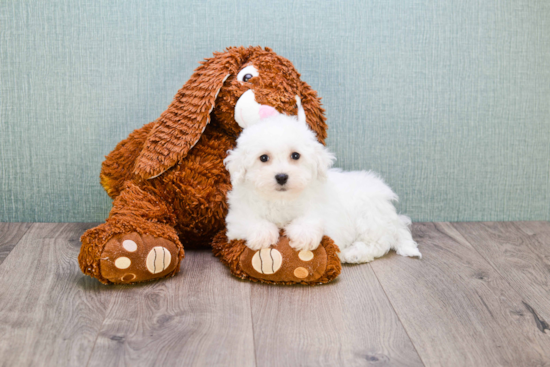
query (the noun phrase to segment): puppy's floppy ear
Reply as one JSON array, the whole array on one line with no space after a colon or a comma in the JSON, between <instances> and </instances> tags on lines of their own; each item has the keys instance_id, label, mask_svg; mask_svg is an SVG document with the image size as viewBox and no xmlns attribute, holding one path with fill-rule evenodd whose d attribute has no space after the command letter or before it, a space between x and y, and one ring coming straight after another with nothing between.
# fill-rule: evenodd
<instances>
[{"instance_id":1,"label":"puppy's floppy ear","mask_svg":"<svg viewBox=\"0 0 550 367\"><path fill-rule=\"evenodd\" d=\"M246 174L246 161L244 151L243 153L242 148L236 147L233 151L228 151L228 155L224 160L224 164L226 168L230 175L231 183L234 184L243 182Z\"/></svg>"},{"instance_id":2,"label":"puppy's floppy ear","mask_svg":"<svg viewBox=\"0 0 550 367\"><path fill-rule=\"evenodd\" d=\"M316 143L315 146L313 159L314 159L317 176L319 180L323 181L327 179L327 172L332 166L336 159L335 155L331 152L323 145L320 143Z\"/></svg>"},{"instance_id":3,"label":"puppy's floppy ear","mask_svg":"<svg viewBox=\"0 0 550 367\"><path fill-rule=\"evenodd\" d=\"M243 61L245 48L228 48L225 53L214 53L214 57L205 60L195 71L188 81L178 92L169 106L156 121L156 125L150 133L136 162L134 170L135 174L145 179L156 177L174 165L181 159L186 156L190 149L197 143L210 120L210 114L214 106L217 96L225 81L229 75L236 73Z\"/></svg>"},{"instance_id":4,"label":"puppy's floppy ear","mask_svg":"<svg viewBox=\"0 0 550 367\"><path fill-rule=\"evenodd\" d=\"M326 118L324 114L325 110L321 106L321 100L316 91L315 91L306 83L302 81L301 84L301 100L307 119L307 124L316 134L318 141L324 144L327 136L327 129Z\"/></svg>"}]
</instances>

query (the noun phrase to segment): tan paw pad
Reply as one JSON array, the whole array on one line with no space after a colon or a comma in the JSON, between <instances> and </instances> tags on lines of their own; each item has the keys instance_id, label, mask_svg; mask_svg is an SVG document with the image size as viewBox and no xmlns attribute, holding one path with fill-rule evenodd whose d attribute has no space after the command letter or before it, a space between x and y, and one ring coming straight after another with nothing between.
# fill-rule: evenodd
<instances>
[{"instance_id":1,"label":"tan paw pad","mask_svg":"<svg viewBox=\"0 0 550 367\"><path fill-rule=\"evenodd\" d=\"M306 278L309 274L308 270L302 267L299 267L294 270L294 275L298 278L302 279Z\"/></svg>"},{"instance_id":2,"label":"tan paw pad","mask_svg":"<svg viewBox=\"0 0 550 367\"><path fill-rule=\"evenodd\" d=\"M120 257L115 260L115 266L119 269L126 269L131 265L131 261L129 258L125 257Z\"/></svg>"},{"instance_id":3,"label":"tan paw pad","mask_svg":"<svg viewBox=\"0 0 550 367\"><path fill-rule=\"evenodd\" d=\"M152 274L156 274L161 272L165 270L170 265L171 261L171 255L169 251L165 248L161 246L157 246L152 249L149 253L146 260L146 264L147 268Z\"/></svg>"},{"instance_id":4,"label":"tan paw pad","mask_svg":"<svg viewBox=\"0 0 550 367\"><path fill-rule=\"evenodd\" d=\"M312 260L314 257L314 255L312 251L307 250L303 250L298 253L298 257L303 261L307 261L305 262Z\"/></svg>"},{"instance_id":5,"label":"tan paw pad","mask_svg":"<svg viewBox=\"0 0 550 367\"><path fill-rule=\"evenodd\" d=\"M136 275L131 273L127 273L129 274L125 274L122 278L121 276L121 281L124 282L129 282L133 281L136 277Z\"/></svg>"},{"instance_id":6,"label":"tan paw pad","mask_svg":"<svg viewBox=\"0 0 550 367\"><path fill-rule=\"evenodd\" d=\"M123 241L122 245L125 250L129 252L135 252L137 249L137 245L134 241L130 240L127 240Z\"/></svg>"},{"instance_id":7,"label":"tan paw pad","mask_svg":"<svg viewBox=\"0 0 550 367\"><path fill-rule=\"evenodd\" d=\"M252 259L252 265L255 270L259 273L264 274L273 274L279 270L282 264L282 255L278 250L270 248L265 248L255 253Z\"/></svg>"}]
</instances>

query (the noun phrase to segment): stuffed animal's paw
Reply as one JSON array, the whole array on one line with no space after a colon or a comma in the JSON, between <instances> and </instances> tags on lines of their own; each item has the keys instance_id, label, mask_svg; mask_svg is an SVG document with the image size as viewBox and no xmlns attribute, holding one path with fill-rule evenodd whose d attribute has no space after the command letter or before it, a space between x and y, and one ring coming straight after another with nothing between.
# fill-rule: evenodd
<instances>
[{"instance_id":1,"label":"stuffed animal's paw","mask_svg":"<svg viewBox=\"0 0 550 367\"><path fill-rule=\"evenodd\" d=\"M163 238L159 238L148 235L140 235L136 232L116 236L107 242L101 256L100 263L101 273L103 277L114 283L134 283L164 277L174 270L179 263L178 250L177 246L173 243Z\"/></svg>"},{"instance_id":2,"label":"stuffed animal's paw","mask_svg":"<svg viewBox=\"0 0 550 367\"><path fill-rule=\"evenodd\" d=\"M214 254L220 258L222 262L228 266L233 274L239 278L274 284L307 284L311 285L328 283L338 276L341 270L340 260L338 256L338 248L330 238L324 236L316 250L305 250L297 251L289 246L289 238L281 232L278 242L271 247L258 250L252 250L246 246L244 240L228 240L226 233L222 231L214 239L212 245Z\"/></svg>"}]
</instances>

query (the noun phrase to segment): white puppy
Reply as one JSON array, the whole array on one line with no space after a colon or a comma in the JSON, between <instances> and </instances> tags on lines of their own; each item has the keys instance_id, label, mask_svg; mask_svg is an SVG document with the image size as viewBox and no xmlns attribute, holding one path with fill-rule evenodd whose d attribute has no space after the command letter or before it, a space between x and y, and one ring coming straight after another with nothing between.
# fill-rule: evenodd
<instances>
[{"instance_id":1,"label":"white puppy","mask_svg":"<svg viewBox=\"0 0 550 367\"><path fill-rule=\"evenodd\" d=\"M232 190L228 195L229 212L226 218L228 239L244 239L250 249L257 250L276 244L279 237L279 229L283 229L290 240L290 246L297 250L313 250L317 248L323 236L328 235L339 247L341 261L347 263L364 263L384 255L391 249L404 256L422 256L408 228L411 222L408 217L398 215L392 203L398 197L375 173L364 171L344 172L338 169L329 169L336 158L316 138L315 134L307 127L302 106L297 97L299 109L298 118L284 115L272 116L244 129L237 141L237 145L224 162L231 176Z\"/></svg>"}]
</instances>

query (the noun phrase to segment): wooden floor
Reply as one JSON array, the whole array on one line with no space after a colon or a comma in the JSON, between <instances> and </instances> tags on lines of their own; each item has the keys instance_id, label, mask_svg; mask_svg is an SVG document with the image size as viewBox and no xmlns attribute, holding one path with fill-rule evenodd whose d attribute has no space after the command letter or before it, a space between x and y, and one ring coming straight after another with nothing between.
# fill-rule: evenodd
<instances>
[{"instance_id":1,"label":"wooden floor","mask_svg":"<svg viewBox=\"0 0 550 367\"><path fill-rule=\"evenodd\" d=\"M0 366L138 366L368 366L550 366L550 256L550 222L511 222L505 223L415 223L413 233L424 256L422 260L401 257L392 253L369 264L345 267L337 281L320 287L260 285L238 280L208 251L188 251L179 275L171 279L135 286L105 286L81 273L77 263L81 234L94 224L0 224Z\"/></svg>"}]
</instances>

